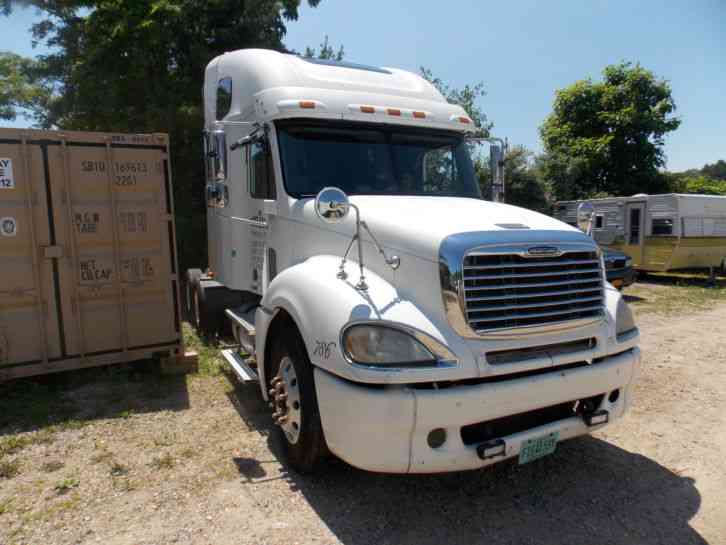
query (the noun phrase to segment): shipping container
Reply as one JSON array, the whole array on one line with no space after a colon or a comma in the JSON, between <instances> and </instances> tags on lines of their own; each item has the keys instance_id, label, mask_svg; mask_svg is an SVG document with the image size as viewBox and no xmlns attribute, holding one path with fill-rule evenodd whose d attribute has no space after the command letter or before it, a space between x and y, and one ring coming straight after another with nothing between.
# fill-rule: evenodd
<instances>
[{"instance_id":1,"label":"shipping container","mask_svg":"<svg viewBox=\"0 0 726 545\"><path fill-rule=\"evenodd\" d=\"M0 129L0 272L0 380L92 366L139 360L151 357L180 358L183 354L180 314L171 177L167 134L121 134L15 129Z\"/></svg>"}]
</instances>

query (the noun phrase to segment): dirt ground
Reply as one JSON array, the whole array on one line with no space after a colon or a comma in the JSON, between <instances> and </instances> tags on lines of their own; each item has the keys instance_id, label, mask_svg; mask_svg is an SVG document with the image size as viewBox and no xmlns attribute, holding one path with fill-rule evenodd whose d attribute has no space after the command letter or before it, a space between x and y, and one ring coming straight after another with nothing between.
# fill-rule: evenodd
<instances>
[{"instance_id":1,"label":"dirt ground","mask_svg":"<svg viewBox=\"0 0 726 545\"><path fill-rule=\"evenodd\" d=\"M365 473L333 460L326 475L302 478L282 465L270 418L253 385L243 386L223 374L208 373L186 377L163 377L148 365L77 372L36 380L21 381L0 387L0 544L289 544L554 544L726 544L726 412L726 300L701 298L696 305L686 297L678 310L678 288L642 283L629 290L641 326L644 366L630 415L602 432L560 444L555 454L522 467L510 462L474 472L428 476L390 476ZM666 313L650 303L665 298L671 303Z\"/></svg>"}]
</instances>

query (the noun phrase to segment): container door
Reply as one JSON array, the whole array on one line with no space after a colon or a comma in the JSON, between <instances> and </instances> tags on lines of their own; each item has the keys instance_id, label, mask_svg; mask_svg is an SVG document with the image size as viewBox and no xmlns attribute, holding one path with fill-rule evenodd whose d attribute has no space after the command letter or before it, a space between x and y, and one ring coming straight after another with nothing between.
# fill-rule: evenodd
<instances>
[{"instance_id":1,"label":"container door","mask_svg":"<svg viewBox=\"0 0 726 545\"><path fill-rule=\"evenodd\" d=\"M84 356L161 346L179 342L176 276L169 173L165 146L124 144L124 136L120 135L112 141L65 142L52 167L57 176L54 181L63 195L64 209L58 212L57 223L61 227L68 256L67 265L61 272L62 297L64 313L73 318L65 329L68 354Z\"/></svg>"},{"instance_id":2,"label":"container door","mask_svg":"<svg viewBox=\"0 0 726 545\"><path fill-rule=\"evenodd\" d=\"M58 319L60 311L58 283L61 254L57 245L57 234L53 220L53 202L50 192L48 165L49 145L38 141L26 141L20 131L2 131L0 135L0 275L0 366L47 362L61 357L63 352L62 322Z\"/></svg>"},{"instance_id":3,"label":"container door","mask_svg":"<svg viewBox=\"0 0 726 545\"><path fill-rule=\"evenodd\" d=\"M645 235L645 202L639 202L637 203L630 203L626 204L625 211L626 218L625 225L625 239L626 244L624 250L627 254L631 256L635 267L643 266L643 251Z\"/></svg>"}]
</instances>

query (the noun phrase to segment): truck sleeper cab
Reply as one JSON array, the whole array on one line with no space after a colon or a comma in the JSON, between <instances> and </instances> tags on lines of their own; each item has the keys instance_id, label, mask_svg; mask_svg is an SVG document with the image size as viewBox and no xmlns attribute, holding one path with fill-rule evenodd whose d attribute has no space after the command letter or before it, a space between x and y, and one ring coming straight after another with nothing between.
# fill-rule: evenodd
<instances>
[{"instance_id":1,"label":"truck sleeper cab","mask_svg":"<svg viewBox=\"0 0 726 545\"><path fill-rule=\"evenodd\" d=\"M397 473L426 473L473 469L516 456L522 464L553 451L559 441L590 432L622 416L629 405L640 362L639 335L630 310L617 290L606 283L601 253L594 241L578 230L545 215L482 199L469 152L476 128L461 107L447 103L434 87L417 75L400 70L315 60L263 50L240 50L215 58L207 68L204 84L209 270L189 270L189 304L199 329L213 336L223 330L225 316L242 348L224 354L241 378L259 380L262 397L269 402L291 465L302 472L316 469L329 451L360 469Z\"/></svg>"}]
</instances>

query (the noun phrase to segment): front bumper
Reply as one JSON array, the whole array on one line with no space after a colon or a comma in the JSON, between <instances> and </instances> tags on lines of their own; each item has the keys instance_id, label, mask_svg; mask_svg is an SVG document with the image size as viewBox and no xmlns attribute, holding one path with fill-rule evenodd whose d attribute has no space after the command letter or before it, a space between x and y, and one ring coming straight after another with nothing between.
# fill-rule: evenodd
<instances>
[{"instance_id":1,"label":"front bumper","mask_svg":"<svg viewBox=\"0 0 726 545\"><path fill-rule=\"evenodd\" d=\"M460 433L463 426L523 413L569 401L605 394L598 409L608 410L610 422L622 416L629 405L640 364L640 352L637 347L608 358L593 365L500 382L455 386L444 389L417 389L405 386L365 386L343 380L319 368L315 368L315 380L322 424L326 440L331 451L351 465L367 470L394 473L431 473L475 469L518 455L523 441L557 431L561 440L584 434L607 425L587 426L582 417L574 416L505 436L506 450L503 455L485 460L479 458L475 445L465 444ZM431 448L427 441L428 433L437 428L446 429L447 440L440 448ZM617 389L621 390L619 398L611 404L607 394Z\"/></svg>"}]
</instances>

